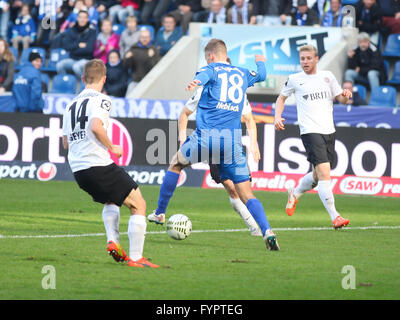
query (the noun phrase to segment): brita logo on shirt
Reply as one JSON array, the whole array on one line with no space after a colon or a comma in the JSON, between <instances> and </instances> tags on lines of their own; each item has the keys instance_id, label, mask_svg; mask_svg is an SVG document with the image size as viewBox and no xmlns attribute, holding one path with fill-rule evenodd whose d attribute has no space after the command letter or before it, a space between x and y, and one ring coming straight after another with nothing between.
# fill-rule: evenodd
<instances>
[{"instance_id":1,"label":"brita logo on shirt","mask_svg":"<svg viewBox=\"0 0 400 320\"><path fill-rule=\"evenodd\" d=\"M303 98L306 100L312 101L316 100L329 99L331 98L331 93L328 91L324 91L320 92L312 93L304 95L303 94Z\"/></svg>"}]
</instances>

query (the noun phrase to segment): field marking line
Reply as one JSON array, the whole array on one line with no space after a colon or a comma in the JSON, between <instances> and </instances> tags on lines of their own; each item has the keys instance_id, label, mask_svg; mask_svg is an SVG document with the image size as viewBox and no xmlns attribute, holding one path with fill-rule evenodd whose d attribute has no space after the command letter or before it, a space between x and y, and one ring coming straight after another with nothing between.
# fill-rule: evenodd
<instances>
[{"instance_id":1,"label":"field marking line","mask_svg":"<svg viewBox=\"0 0 400 320\"><path fill-rule=\"evenodd\" d=\"M74 234L52 235L0 235L0 239L14 239L37 238L67 238L84 237L88 237L105 236L105 233L88 233L84 234ZM296 227L294 228L274 228L273 231L336 231L331 227ZM400 226L367 226L363 227L346 227L345 230L371 230L394 229L400 229ZM218 229L214 230L192 230L192 233L203 233L234 232L243 232L250 231L247 229ZM162 231L150 231L146 232L146 235L151 234L164 234L167 232L164 230ZM127 235L127 231L119 234L122 235Z\"/></svg>"}]
</instances>

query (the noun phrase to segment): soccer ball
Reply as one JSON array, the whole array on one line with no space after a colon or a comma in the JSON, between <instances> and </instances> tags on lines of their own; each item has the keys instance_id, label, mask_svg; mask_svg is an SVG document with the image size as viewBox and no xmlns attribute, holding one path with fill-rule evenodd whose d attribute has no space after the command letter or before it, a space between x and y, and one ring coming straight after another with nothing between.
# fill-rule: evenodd
<instances>
[{"instance_id":1,"label":"soccer ball","mask_svg":"<svg viewBox=\"0 0 400 320\"><path fill-rule=\"evenodd\" d=\"M175 214L169 218L166 224L167 232L169 236L176 240L183 240L187 238L190 234L192 229L192 224L190 220L186 215L182 214Z\"/></svg>"}]
</instances>

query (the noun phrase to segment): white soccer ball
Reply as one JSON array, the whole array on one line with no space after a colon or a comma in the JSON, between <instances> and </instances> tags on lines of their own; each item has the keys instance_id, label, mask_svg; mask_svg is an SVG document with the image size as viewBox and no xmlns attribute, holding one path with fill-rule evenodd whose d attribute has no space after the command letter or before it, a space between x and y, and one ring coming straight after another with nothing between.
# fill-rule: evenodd
<instances>
[{"instance_id":1,"label":"white soccer ball","mask_svg":"<svg viewBox=\"0 0 400 320\"><path fill-rule=\"evenodd\" d=\"M169 218L166 224L167 232L169 236L176 240L183 240L187 238L190 234L192 229L192 224L190 220L186 215L182 214L175 214Z\"/></svg>"}]
</instances>

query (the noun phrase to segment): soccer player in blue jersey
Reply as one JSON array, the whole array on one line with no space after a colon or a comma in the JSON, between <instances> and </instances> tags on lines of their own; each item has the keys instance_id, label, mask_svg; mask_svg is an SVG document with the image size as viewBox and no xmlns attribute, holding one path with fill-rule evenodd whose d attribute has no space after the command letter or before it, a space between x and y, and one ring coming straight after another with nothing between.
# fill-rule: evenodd
<instances>
[{"instance_id":1,"label":"soccer player in blue jersey","mask_svg":"<svg viewBox=\"0 0 400 320\"><path fill-rule=\"evenodd\" d=\"M195 77L189 84L186 90L192 90L199 86L203 86L202 94L197 107L196 124L196 131L188 138L175 155L164 178L160 191L157 209L147 217L149 221L162 225L165 221L165 215L166 209L176 187L181 170L191 164L212 159L213 163L217 164L222 180L227 179L233 181L238 195L258 224L261 230L268 250L279 250L277 239L270 226L261 202L254 196L249 179L249 172L241 140L242 135L241 124L241 116L247 88L266 78L265 57L256 54L255 59L258 72L250 71L244 68L233 66L227 63L227 49L225 43L218 39L213 39L208 42L204 50L208 65L199 70Z\"/></svg>"}]
</instances>

